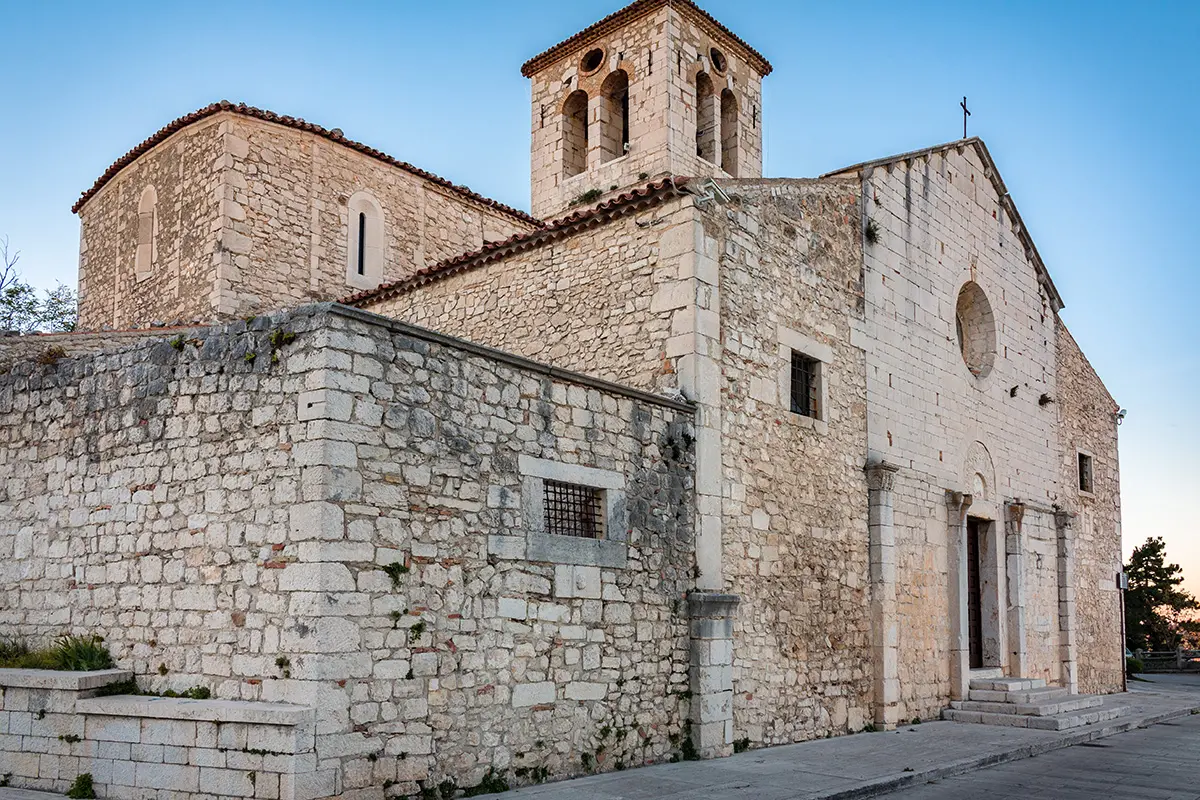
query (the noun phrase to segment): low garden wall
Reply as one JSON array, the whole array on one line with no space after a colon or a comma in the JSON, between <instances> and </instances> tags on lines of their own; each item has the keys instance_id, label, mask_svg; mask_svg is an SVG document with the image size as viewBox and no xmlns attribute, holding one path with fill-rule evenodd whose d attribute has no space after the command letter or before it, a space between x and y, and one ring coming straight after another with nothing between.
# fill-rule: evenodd
<instances>
[{"instance_id":1,"label":"low garden wall","mask_svg":"<svg viewBox=\"0 0 1200 800\"><path fill-rule=\"evenodd\" d=\"M115 695L97 696L107 686L131 680L129 671L67 672L44 670L0 669L0 774L9 786L63 792L73 788L84 796L89 785L98 797L117 798L147 797L163 791L173 798L261 798L265 800L309 800L334 794L334 772L318 770L314 742L314 709L290 704Z\"/></svg>"}]
</instances>

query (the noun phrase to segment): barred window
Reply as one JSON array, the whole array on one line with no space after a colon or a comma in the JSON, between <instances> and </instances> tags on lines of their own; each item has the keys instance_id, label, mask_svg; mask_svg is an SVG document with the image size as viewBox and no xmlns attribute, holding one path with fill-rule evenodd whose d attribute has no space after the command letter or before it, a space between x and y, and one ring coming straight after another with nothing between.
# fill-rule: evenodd
<instances>
[{"instance_id":1,"label":"barred window","mask_svg":"<svg viewBox=\"0 0 1200 800\"><path fill-rule=\"evenodd\" d=\"M597 539L604 538L604 513L603 490L580 485L549 480L544 480L544 510L545 532L549 534Z\"/></svg>"},{"instance_id":2,"label":"barred window","mask_svg":"<svg viewBox=\"0 0 1200 800\"><path fill-rule=\"evenodd\" d=\"M793 349L791 359L790 403L792 412L807 417L820 418L819 399L820 362Z\"/></svg>"}]
</instances>

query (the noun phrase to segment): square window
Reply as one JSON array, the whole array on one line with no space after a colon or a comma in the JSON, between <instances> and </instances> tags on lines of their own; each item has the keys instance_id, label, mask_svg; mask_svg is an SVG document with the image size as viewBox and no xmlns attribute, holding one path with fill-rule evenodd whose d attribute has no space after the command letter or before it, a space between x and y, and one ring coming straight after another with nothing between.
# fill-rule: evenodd
<instances>
[{"instance_id":1,"label":"square window","mask_svg":"<svg viewBox=\"0 0 1200 800\"><path fill-rule=\"evenodd\" d=\"M1092 456L1084 453L1078 453L1078 481L1080 491L1091 493L1093 490L1093 461Z\"/></svg>"},{"instance_id":2,"label":"square window","mask_svg":"<svg viewBox=\"0 0 1200 800\"><path fill-rule=\"evenodd\" d=\"M820 418L820 362L796 350L791 350L790 392L790 409L793 413L812 418Z\"/></svg>"},{"instance_id":3,"label":"square window","mask_svg":"<svg viewBox=\"0 0 1200 800\"><path fill-rule=\"evenodd\" d=\"M596 488L551 480L544 480L544 529L547 534L597 539L604 539L605 515L604 491Z\"/></svg>"}]
</instances>

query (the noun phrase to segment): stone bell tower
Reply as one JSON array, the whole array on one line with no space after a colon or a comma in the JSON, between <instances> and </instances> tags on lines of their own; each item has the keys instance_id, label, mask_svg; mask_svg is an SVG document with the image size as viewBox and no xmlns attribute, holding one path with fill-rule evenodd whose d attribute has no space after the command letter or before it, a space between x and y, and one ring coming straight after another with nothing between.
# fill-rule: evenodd
<instances>
[{"instance_id":1,"label":"stone bell tower","mask_svg":"<svg viewBox=\"0 0 1200 800\"><path fill-rule=\"evenodd\" d=\"M532 213L543 219L554 218L665 174L699 177L761 177L762 139L761 79L773 70L764 57L689 0L639 0L526 62L521 73L532 80Z\"/></svg>"}]
</instances>

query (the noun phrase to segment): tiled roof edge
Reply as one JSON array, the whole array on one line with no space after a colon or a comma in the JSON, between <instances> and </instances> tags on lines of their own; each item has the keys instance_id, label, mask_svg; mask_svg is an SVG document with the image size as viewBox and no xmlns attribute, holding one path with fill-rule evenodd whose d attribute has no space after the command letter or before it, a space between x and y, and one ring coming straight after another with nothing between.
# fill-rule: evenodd
<instances>
[{"instance_id":1,"label":"tiled roof edge","mask_svg":"<svg viewBox=\"0 0 1200 800\"><path fill-rule=\"evenodd\" d=\"M330 130L299 118L283 115L243 104L220 101L178 118L169 123L114 162L79 199L70 210L76 214L97 193L122 170L142 155L185 127L222 112L228 112L281 125L320 136L387 164L401 169L476 203L516 218L525 223L540 227L543 222L527 213L481 195L464 186L457 185L437 175L395 158L360 142L347 138L338 129Z\"/></svg>"},{"instance_id":2,"label":"tiled roof edge","mask_svg":"<svg viewBox=\"0 0 1200 800\"><path fill-rule=\"evenodd\" d=\"M664 6L671 6L689 10L717 32L727 37L746 52L754 66L764 78L774 70L765 57L712 16L690 0L636 0L634 2L595 23L528 60L521 68L522 75L528 77L560 56L564 50L580 46L590 39L606 34L618 27Z\"/></svg>"},{"instance_id":3,"label":"tiled roof edge","mask_svg":"<svg viewBox=\"0 0 1200 800\"><path fill-rule=\"evenodd\" d=\"M586 225L658 202L684 188L690 179L685 177L669 176L644 186L620 194L594 207L577 211L547 224L544 228L516 235L502 241L489 243L477 250L461 254L424 268L405 278L348 296L338 301L344 305L358 307L399 295L425 284L501 258L558 240Z\"/></svg>"}]
</instances>

